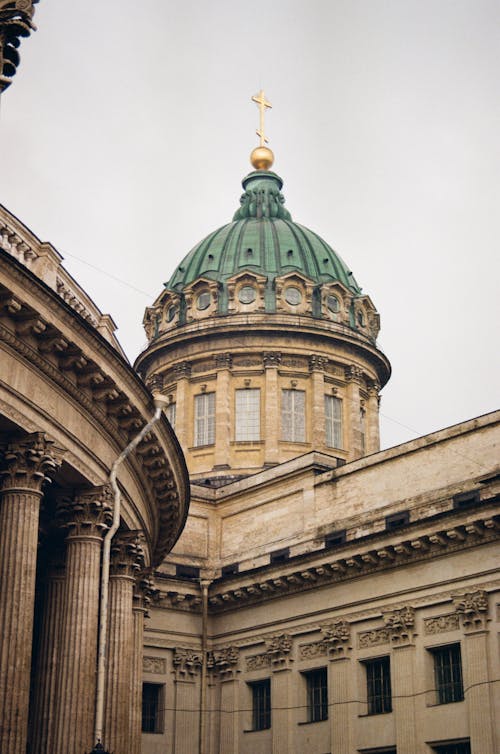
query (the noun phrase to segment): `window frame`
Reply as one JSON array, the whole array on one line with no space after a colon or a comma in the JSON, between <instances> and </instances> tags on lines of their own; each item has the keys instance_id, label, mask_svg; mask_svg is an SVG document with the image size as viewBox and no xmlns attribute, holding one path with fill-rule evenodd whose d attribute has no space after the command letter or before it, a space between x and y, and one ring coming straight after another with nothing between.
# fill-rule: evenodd
<instances>
[{"instance_id":1,"label":"window frame","mask_svg":"<svg viewBox=\"0 0 500 754\"><path fill-rule=\"evenodd\" d=\"M343 436L343 402L341 398L333 395L325 394L324 399L325 429L325 443L326 447L340 449L341 451L344 447ZM330 411L328 407L332 407ZM335 411L336 406L337 412Z\"/></svg>"},{"instance_id":2,"label":"window frame","mask_svg":"<svg viewBox=\"0 0 500 754\"><path fill-rule=\"evenodd\" d=\"M280 413L281 423L281 440L285 442L306 443L307 432L306 421L306 391L301 389L291 388L281 388L281 409ZM290 430L289 435L287 438L285 427L288 423ZM298 407L296 405L299 399L299 395L303 405ZM290 408L285 404L290 397Z\"/></svg>"},{"instance_id":3,"label":"window frame","mask_svg":"<svg viewBox=\"0 0 500 754\"><path fill-rule=\"evenodd\" d=\"M322 667L302 672L306 685L307 715L307 722L312 723L321 722L327 720L329 715L328 698L328 667Z\"/></svg>"},{"instance_id":4,"label":"window frame","mask_svg":"<svg viewBox=\"0 0 500 754\"><path fill-rule=\"evenodd\" d=\"M269 730L271 728L272 720L271 693L271 679L267 678L249 682L248 683L251 692L252 706L252 724L251 731Z\"/></svg>"},{"instance_id":5,"label":"window frame","mask_svg":"<svg viewBox=\"0 0 500 754\"><path fill-rule=\"evenodd\" d=\"M389 714L393 711L392 700L391 667L390 655L386 655L379 657L362 660L365 669L366 681L367 709L367 715ZM377 678L375 672L377 668L380 672Z\"/></svg>"},{"instance_id":6,"label":"window frame","mask_svg":"<svg viewBox=\"0 0 500 754\"><path fill-rule=\"evenodd\" d=\"M165 727L164 721L165 699L165 684L159 683L153 683L145 680L142 684L141 721L141 732L145 734L160 734L164 733ZM153 730L145 729L145 703L148 704L147 700L145 700L145 688L155 689L156 697L154 701L154 711L153 715L149 714L147 717L153 721Z\"/></svg>"},{"instance_id":7,"label":"window frame","mask_svg":"<svg viewBox=\"0 0 500 754\"><path fill-rule=\"evenodd\" d=\"M215 444L216 424L216 395L215 391L196 394L194 398L194 447L201 447Z\"/></svg>"},{"instance_id":8,"label":"window frame","mask_svg":"<svg viewBox=\"0 0 500 754\"><path fill-rule=\"evenodd\" d=\"M165 413L166 417L169 422L170 426L175 430L176 416L176 403L174 400L165 407Z\"/></svg>"},{"instance_id":9,"label":"window frame","mask_svg":"<svg viewBox=\"0 0 500 754\"><path fill-rule=\"evenodd\" d=\"M235 388L234 407L234 432L235 442L260 442L261 438L261 392L260 388L245 388ZM256 399L256 406L251 406L247 400L246 406L239 405L240 395L245 394L248 399L250 393L253 393ZM249 424L254 426L249 429Z\"/></svg>"},{"instance_id":10,"label":"window frame","mask_svg":"<svg viewBox=\"0 0 500 754\"><path fill-rule=\"evenodd\" d=\"M460 702L464 700L464 691L461 648L459 641L454 643L428 648L433 660L434 685L435 693L435 704L439 705ZM447 653L448 663L441 661L445 659L445 653ZM455 654L454 662L451 654Z\"/></svg>"},{"instance_id":11,"label":"window frame","mask_svg":"<svg viewBox=\"0 0 500 754\"><path fill-rule=\"evenodd\" d=\"M434 754L471 754L470 739L458 739L458 740L439 743L435 742L430 745Z\"/></svg>"}]
</instances>

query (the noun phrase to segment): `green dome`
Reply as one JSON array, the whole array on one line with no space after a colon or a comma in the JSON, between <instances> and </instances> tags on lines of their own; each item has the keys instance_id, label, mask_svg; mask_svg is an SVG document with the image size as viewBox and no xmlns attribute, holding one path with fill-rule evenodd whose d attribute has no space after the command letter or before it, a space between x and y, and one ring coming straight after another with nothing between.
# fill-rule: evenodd
<instances>
[{"instance_id":1,"label":"green dome","mask_svg":"<svg viewBox=\"0 0 500 754\"><path fill-rule=\"evenodd\" d=\"M233 217L233 221L213 232L192 249L176 269L166 288L180 292L189 284L201 277L216 280L221 283L245 269L264 276L271 285L276 277L292 272L299 272L317 284L339 281L355 295L359 295L361 291L353 275L339 256L327 243L311 230L292 221L290 214L284 207L284 198L281 192L283 182L276 173L265 171L254 171L243 180L244 193L240 200L241 205Z\"/></svg>"}]
</instances>

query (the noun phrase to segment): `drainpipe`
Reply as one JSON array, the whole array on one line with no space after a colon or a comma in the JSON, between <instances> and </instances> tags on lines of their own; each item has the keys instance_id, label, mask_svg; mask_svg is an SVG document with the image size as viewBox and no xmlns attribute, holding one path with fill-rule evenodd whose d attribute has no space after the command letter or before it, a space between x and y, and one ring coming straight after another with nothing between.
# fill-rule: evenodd
<instances>
[{"instance_id":1,"label":"drainpipe","mask_svg":"<svg viewBox=\"0 0 500 754\"><path fill-rule=\"evenodd\" d=\"M107 640L108 606L108 597L111 541L120 524L121 502L120 491L116 480L118 468L121 464L149 432L153 426L161 417L163 408L168 404L167 399L158 394L154 394L155 413L152 418L129 444L113 463L109 476L109 482L114 494L113 509L113 522L104 539L102 557L100 603L100 617L98 639L97 679L95 715L95 727L94 731L96 744L94 751L103 751L102 739L103 731L104 700Z\"/></svg>"},{"instance_id":2,"label":"drainpipe","mask_svg":"<svg viewBox=\"0 0 500 754\"><path fill-rule=\"evenodd\" d=\"M207 687L207 656L208 614L208 591L211 581L206 579L201 579L200 582L202 601L202 621L201 644L202 658L201 677L200 700L199 740L199 754L205 754L206 750L205 740L206 736L206 709Z\"/></svg>"}]
</instances>

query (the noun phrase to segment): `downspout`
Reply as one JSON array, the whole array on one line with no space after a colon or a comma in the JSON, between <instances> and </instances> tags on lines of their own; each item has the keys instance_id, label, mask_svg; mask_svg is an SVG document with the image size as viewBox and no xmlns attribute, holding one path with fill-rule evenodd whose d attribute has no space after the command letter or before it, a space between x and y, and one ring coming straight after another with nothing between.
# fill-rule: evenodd
<instances>
[{"instance_id":1,"label":"downspout","mask_svg":"<svg viewBox=\"0 0 500 754\"><path fill-rule=\"evenodd\" d=\"M199 754L205 754L206 748L205 742L206 734L206 710L207 688L207 655L208 617L208 591L211 581L206 579L201 579L200 583L202 602L202 621L201 644L202 659L201 674L200 703L199 738Z\"/></svg>"},{"instance_id":2,"label":"downspout","mask_svg":"<svg viewBox=\"0 0 500 754\"><path fill-rule=\"evenodd\" d=\"M116 480L118 467L139 444L161 417L163 408L169 403L160 395L154 394L155 413L152 418L122 452L114 462L109 475L109 483L114 493L113 508L113 522L103 540L100 599L100 617L98 639L97 677L94 736L96 743L96 748L99 752L102 748L105 680L107 640L108 608L108 597L111 541L120 524L121 502L120 491Z\"/></svg>"}]
</instances>

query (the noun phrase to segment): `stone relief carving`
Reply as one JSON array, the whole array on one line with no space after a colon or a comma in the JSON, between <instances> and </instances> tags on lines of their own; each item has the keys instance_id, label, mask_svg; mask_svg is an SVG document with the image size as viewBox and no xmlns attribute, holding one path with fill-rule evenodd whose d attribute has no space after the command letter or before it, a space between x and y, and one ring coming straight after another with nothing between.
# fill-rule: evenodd
<instances>
[{"instance_id":1,"label":"stone relief carving","mask_svg":"<svg viewBox=\"0 0 500 754\"><path fill-rule=\"evenodd\" d=\"M275 352L264 352L263 355L263 363L265 368L279 367L281 363L281 353Z\"/></svg>"},{"instance_id":2,"label":"stone relief carving","mask_svg":"<svg viewBox=\"0 0 500 754\"><path fill-rule=\"evenodd\" d=\"M148 656L143 656L143 670L145 673L160 674L165 674L167 669L166 660L165 658Z\"/></svg>"},{"instance_id":3,"label":"stone relief carving","mask_svg":"<svg viewBox=\"0 0 500 754\"><path fill-rule=\"evenodd\" d=\"M383 618L385 625L389 632L390 639L393 644L400 645L411 643L415 636L415 612L414 607L406 606L384 614Z\"/></svg>"},{"instance_id":4,"label":"stone relief carving","mask_svg":"<svg viewBox=\"0 0 500 754\"><path fill-rule=\"evenodd\" d=\"M207 653L207 668L221 677L229 677L240 671L239 670L239 649L234 646L226 646Z\"/></svg>"},{"instance_id":5,"label":"stone relief carving","mask_svg":"<svg viewBox=\"0 0 500 754\"><path fill-rule=\"evenodd\" d=\"M287 634L281 634L269 638L266 642L266 652L249 657L246 659L247 670L254 670L266 667L280 667L286 665L293 660L291 655L293 646L293 642L291 636Z\"/></svg>"},{"instance_id":6,"label":"stone relief carving","mask_svg":"<svg viewBox=\"0 0 500 754\"><path fill-rule=\"evenodd\" d=\"M316 642L302 645L299 650L299 655L301 659L308 659L320 656L328 656L332 659L347 656L347 651L351 649L351 628L349 623L345 620L340 620L331 624L327 624L321 627L322 639Z\"/></svg>"},{"instance_id":7,"label":"stone relief carving","mask_svg":"<svg viewBox=\"0 0 500 754\"><path fill-rule=\"evenodd\" d=\"M181 648L175 648L174 652L173 663L176 679L191 679L198 674L202 666L202 653L191 649Z\"/></svg>"},{"instance_id":8,"label":"stone relief carving","mask_svg":"<svg viewBox=\"0 0 500 754\"><path fill-rule=\"evenodd\" d=\"M431 635L459 629L459 616L456 614L445 615L426 618L423 620L424 626L424 634Z\"/></svg>"},{"instance_id":9,"label":"stone relief carving","mask_svg":"<svg viewBox=\"0 0 500 754\"><path fill-rule=\"evenodd\" d=\"M454 595L453 600L456 613L459 615L461 624L465 632L470 632L485 629L488 619L489 606L487 593L481 589L476 591L466 593L459 595Z\"/></svg>"},{"instance_id":10,"label":"stone relief carving","mask_svg":"<svg viewBox=\"0 0 500 754\"><path fill-rule=\"evenodd\" d=\"M386 628L381 628L360 632L358 635L358 642L359 648L368 648L374 646L386 644L390 643L390 631Z\"/></svg>"},{"instance_id":11,"label":"stone relief carving","mask_svg":"<svg viewBox=\"0 0 500 754\"><path fill-rule=\"evenodd\" d=\"M327 655L327 648L326 644L322 641L318 641L302 645L299 648L299 659L311 659Z\"/></svg>"}]
</instances>

